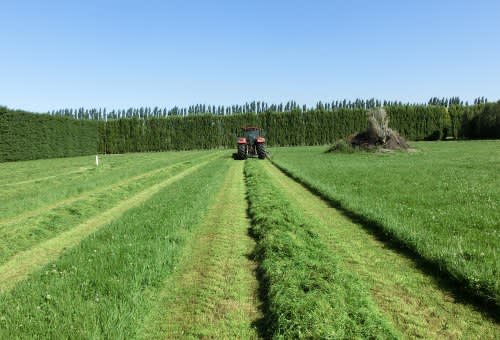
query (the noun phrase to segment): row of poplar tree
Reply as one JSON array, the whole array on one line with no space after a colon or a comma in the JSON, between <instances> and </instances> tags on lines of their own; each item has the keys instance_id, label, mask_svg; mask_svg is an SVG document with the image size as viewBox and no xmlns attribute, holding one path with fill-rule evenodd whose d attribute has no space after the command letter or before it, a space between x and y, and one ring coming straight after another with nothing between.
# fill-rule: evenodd
<instances>
[{"instance_id":1,"label":"row of poplar tree","mask_svg":"<svg viewBox=\"0 0 500 340\"><path fill-rule=\"evenodd\" d=\"M367 110L360 108L340 108L333 110L312 109L307 111L294 110L287 112L244 113L226 116L210 115L196 115L184 117L174 117L160 118L150 117L145 119L129 118L110 120L99 125L99 151L105 153L112 153L197 149L224 147L233 147L242 126L255 125L263 128L269 146L323 145L332 143L353 133L364 130L367 126ZM453 105L449 107L441 105L394 105L385 107L391 120L389 125L410 140L438 140L448 138L500 138L500 102L467 106Z\"/></svg>"},{"instance_id":2,"label":"row of poplar tree","mask_svg":"<svg viewBox=\"0 0 500 340\"><path fill-rule=\"evenodd\" d=\"M272 110L243 112L226 115L207 113L203 114L155 116L144 110L137 115L103 119L74 119L73 116L37 114L0 107L0 161L6 161L71 156L99 153L115 153L220 148L233 147L241 127L247 125L256 125L264 129L269 146L320 145L332 143L348 135L365 129L367 124L367 113L370 107L376 107L381 102L356 103L334 107L318 103L317 107L304 110L292 102L285 105L287 111ZM431 104L420 105L414 104L388 103L385 107L390 119L389 125L410 140L437 140L447 138L500 138L500 103L487 103L484 98L472 105L467 105L456 99L433 99Z\"/></svg>"},{"instance_id":3,"label":"row of poplar tree","mask_svg":"<svg viewBox=\"0 0 500 340\"><path fill-rule=\"evenodd\" d=\"M205 114L220 115L224 116L236 114L275 112L282 112L298 111L305 112L313 110L323 110L330 111L338 109L368 109L382 106L387 107L391 106L412 105L416 105L407 103L404 104L400 101L380 100L372 98L373 99L339 100L328 102L319 102L314 106L300 105L293 101L277 104L271 104L260 101L256 101L248 102L242 105L232 105L228 106L220 105L212 105L200 104L183 107L174 106L173 108L145 107L111 110L104 108L95 108L89 109L81 107L76 109L70 108L49 111L47 113L53 116L63 116L81 119L102 120L128 118L143 118L156 117L202 115ZM448 107L453 105L468 106L468 102L463 102L459 97L443 98L434 97L429 100L428 104ZM484 97L474 99L474 104L480 104L488 101Z\"/></svg>"}]
</instances>

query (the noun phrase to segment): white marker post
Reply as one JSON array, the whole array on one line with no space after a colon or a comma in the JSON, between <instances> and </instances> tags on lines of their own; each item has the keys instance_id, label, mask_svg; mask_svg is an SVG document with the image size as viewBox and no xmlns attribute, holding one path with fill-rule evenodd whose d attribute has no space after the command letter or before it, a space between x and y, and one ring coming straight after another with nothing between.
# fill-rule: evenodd
<instances>
[{"instance_id":1,"label":"white marker post","mask_svg":"<svg viewBox=\"0 0 500 340\"><path fill-rule=\"evenodd\" d=\"M96 167L98 167L99 163L99 159L97 154L96 156Z\"/></svg>"}]
</instances>

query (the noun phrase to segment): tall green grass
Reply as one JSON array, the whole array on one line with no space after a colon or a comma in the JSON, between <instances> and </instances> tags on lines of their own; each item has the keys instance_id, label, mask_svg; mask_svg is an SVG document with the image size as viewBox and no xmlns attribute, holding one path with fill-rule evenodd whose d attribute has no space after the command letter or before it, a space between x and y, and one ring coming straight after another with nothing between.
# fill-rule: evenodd
<instances>
[{"instance_id":1,"label":"tall green grass","mask_svg":"<svg viewBox=\"0 0 500 340\"><path fill-rule=\"evenodd\" d=\"M201 221L208 208L208 202L213 198L223 180L227 167L227 160L218 159L170 186L139 207L130 210L113 222L62 255L60 259L50 264L4 295L0 295L0 338L5 339L25 338L78 339L100 338L113 339L133 338L142 324L144 317L153 305L155 294L162 286L163 280L172 272L187 238Z\"/></svg>"},{"instance_id":2,"label":"tall green grass","mask_svg":"<svg viewBox=\"0 0 500 340\"><path fill-rule=\"evenodd\" d=\"M267 304L265 324L263 328L267 329L267 337L288 339L303 338L317 339L322 338L396 338L395 332L382 317L368 296L367 292L356 277L342 268L341 259L330 251L315 231L315 226L309 221L291 204L257 162L246 162L245 171L252 224L252 231L257 241L256 254L259 263L266 295Z\"/></svg>"},{"instance_id":3,"label":"tall green grass","mask_svg":"<svg viewBox=\"0 0 500 340\"><path fill-rule=\"evenodd\" d=\"M274 162L311 188L347 210L358 215L435 265L458 282L465 289L473 295L483 297L500 305L500 262L498 258L500 247L500 141L471 141L467 142L433 142L411 143L418 151L413 153L374 154L361 153L347 154L324 153L325 147L285 148L273 150Z\"/></svg>"}]
</instances>

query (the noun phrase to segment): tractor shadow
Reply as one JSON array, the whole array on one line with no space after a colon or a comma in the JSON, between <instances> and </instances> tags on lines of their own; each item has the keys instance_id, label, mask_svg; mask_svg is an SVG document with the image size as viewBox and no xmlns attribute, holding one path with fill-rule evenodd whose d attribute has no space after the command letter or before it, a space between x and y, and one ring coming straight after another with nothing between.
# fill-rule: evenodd
<instances>
[{"instance_id":1,"label":"tractor shadow","mask_svg":"<svg viewBox=\"0 0 500 340\"><path fill-rule=\"evenodd\" d=\"M488 293L485 291L474 292L467 284L464 280L455 279L440 267L438 263L425 259L413 249L408 247L391 235L384 232L383 226L379 223L346 208L338 201L332 199L280 166L271 161L273 165L285 175L298 183L311 193L319 197L333 208L336 209L353 222L363 227L369 234L382 243L385 247L410 260L414 263L416 268L426 275L430 277L437 286L442 290L446 292L453 298L455 303L469 305L479 312L495 322L500 323L500 306L496 304L492 298L488 297Z\"/></svg>"}]
</instances>

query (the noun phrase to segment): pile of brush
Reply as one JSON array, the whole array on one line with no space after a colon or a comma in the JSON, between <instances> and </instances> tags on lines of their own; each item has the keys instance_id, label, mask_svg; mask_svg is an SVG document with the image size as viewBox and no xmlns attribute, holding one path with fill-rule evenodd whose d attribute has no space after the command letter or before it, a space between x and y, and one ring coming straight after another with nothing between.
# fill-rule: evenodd
<instances>
[{"instance_id":1,"label":"pile of brush","mask_svg":"<svg viewBox=\"0 0 500 340\"><path fill-rule=\"evenodd\" d=\"M329 151L337 151L346 152L358 150L388 151L389 150L408 150L409 146L404 137L400 136L398 132L389 128L389 118L384 108L378 108L368 112L368 126L367 130L349 136L344 139L337 142Z\"/></svg>"}]
</instances>

